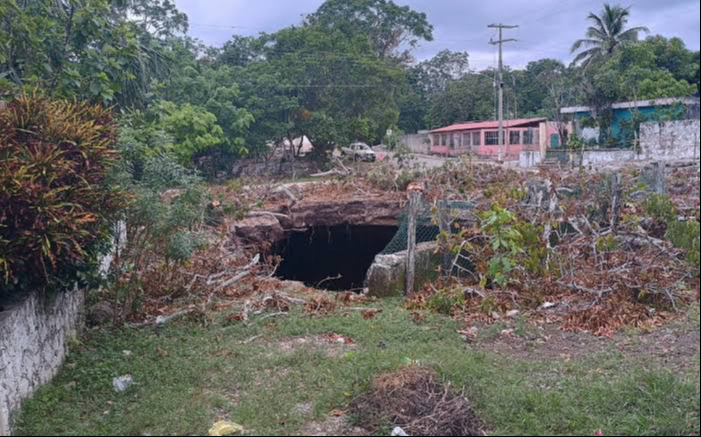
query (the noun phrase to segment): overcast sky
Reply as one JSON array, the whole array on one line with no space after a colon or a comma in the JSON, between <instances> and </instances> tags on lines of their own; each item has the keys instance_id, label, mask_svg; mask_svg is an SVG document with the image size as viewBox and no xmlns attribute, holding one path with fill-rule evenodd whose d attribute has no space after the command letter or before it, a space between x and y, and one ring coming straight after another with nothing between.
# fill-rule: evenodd
<instances>
[{"instance_id":1,"label":"overcast sky","mask_svg":"<svg viewBox=\"0 0 701 437\"><path fill-rule=\"evenodd\" d=\"M590 11L599 11L604 1L584 0L494 0L490 2L475 0L394 0L427 14L435 29L435 42L425 43L414 53L418 60L426 59L443 49L470 52L472 69L483 69L495 65L497 51L487 43L495 32L486 26L497 22L520 25L519 29L507 32L506 37L519 38L519 42L510 44L505 50L506 63L520 68L532 60L551 57L567 61L571 60L569 49L574 41L583 36L587 26L586 17ZM190 34L210 45L220 46L234 34L253 35L262 32L272 32L287 26L300 23L304 15L314 12L324 0L175 0L180 9L188 14L191 25ZM646 25L655 34L681 37L691 49L699 50L701 27L701 0L625 0L622 4L632 6L632 25Z\"/></svg>"}]
</instances>

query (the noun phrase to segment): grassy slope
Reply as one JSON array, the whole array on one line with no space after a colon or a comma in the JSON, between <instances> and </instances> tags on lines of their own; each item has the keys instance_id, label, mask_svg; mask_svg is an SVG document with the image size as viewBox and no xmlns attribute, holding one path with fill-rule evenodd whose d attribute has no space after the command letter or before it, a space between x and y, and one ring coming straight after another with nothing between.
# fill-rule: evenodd
<instances>
[{"instance_id":1,"label":"grassy slope","mask_svg":"<svg viewBox=\"0 0 701 437\"><path fill-rule=\"evenodd\" d=\"M312 318L298 314L282 319L271 319L254 326L214 326L207 329L188 323L173 325L157 335L151 330L124 330L91 334L70 357L60 376L25 405L16 435L204 435L215 420L229 419L244 425L252 435L294 435L307 422L324 419L332 409L345 408L352 398L366 389L370 380L379 373L393 370L412 362L434 367L456 386L465 386L479 413L488 424L493 435L593 435L600 429L607 435L691 435L699 433L699 368L689 370L687 374L675 374L635 358L609 354L571 361L551 360L547 362L519 361L472 350L461 341L451 320L431 316L419 327L396 302L386 302L383 313L373 320L365 320L359 315ZM309 345L283 354L276 346L281 340L331 332L352 337L358 344L356 349L332 355ZM137 384L125 394L116 394L110 385L113 377L131 373ZM295 408L302 403L314 406L311 414ZM698 327L698 308L691 318ZM244 345L245 339L261 336Z\"/></svg>"}]
</instances>

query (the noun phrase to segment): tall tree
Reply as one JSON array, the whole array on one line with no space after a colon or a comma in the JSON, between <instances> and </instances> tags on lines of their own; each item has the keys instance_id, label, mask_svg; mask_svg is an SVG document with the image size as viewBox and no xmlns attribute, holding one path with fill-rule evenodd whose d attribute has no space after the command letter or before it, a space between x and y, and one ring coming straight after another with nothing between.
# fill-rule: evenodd
<instances>
[{"instance_id":1,"label":"tall tree","mask_svg":"<svg viewBox=\"0 0 701 437\"><path fill-rule=\"evenodd\" d=\"M324 4L313 14L307 17L307 23L327 29L339 30L347 35L362 36L369 39L378 56L383 59L392 58L407 61L411 58L410 50L416 47L421 40L433 41L433 26L429 23L425 13L416 12L407 6L400 6L391 0L326 0Z\"/></svg>"},{"instance_id":2,"label":"tall tree","mask_svg":"<svg viewBox=\"0 0 701 437\"><path fill-rule=\"evenodd\" d=\"M1 5L0 36L0 79L16 88L27 87L40 89L45 93L59 97L75 97L109 105L129 107L142 105L153 79L164 73L163 64L168 62L159 49L159 40L169 35L186 29L186 17L176 13L173 5L166 0L37 0L29 1L3 0Z\"/></svg>"},{"instance_id":3,"label":"tall tree","mask_svg":"<svg viewBox=\"0 0 701 437\"><path fill-rule=\"evenodd\" d=\"M494 115L494 99L493 76L489 71L484 73L467 75L460 79L449 83L445 89L431 96L428 106L426 121L428 128L437 128L459 122L492 119Z\"/></svg>"},{"instance_id":4,"label":"tall tree","mask_svg":"<svg viewBox=\"0 0 701 437\"><path fill-rule=\"evenodd\" d=\"M579 52L574 61L577 64L588 66L593 63L607 59L611 56L622 46L639 41L639 33L646 33L650 30L645 27L627 28L630 17L630 9L617 5L605 4L603 11L598 15L592 12L587 18L594 24L588 28L585 39L577 40L571 50L573 54Z\"/></svg>"},{"instance_id":5,"label":"tall tree","mask_svg":"<svg viewBox=\"0 0 701 437\"><path fill-rule=\"evenodd\" d=\"M407 81L407 87L401 92L400 101L400 113L399 128L406 132L416 132L427 127L426 118L429 105L432 97L439 93L443 93L450 84L465 77L469 72L469 53L445 50L440 52L433 58L406 69Z\"/></svg>"},{"instance_id":6,"label":"tall tree","mask_svg":"<svg viewBox=\"0 0 701 437\"><path fill-rule=\"evenodd\" d=\"M552 100L553 82L560 81L568 74L568 70L561 61L553 59L544 59L536 61L530 62L524 70L519 70L512 72L516 80L516 86L515 93L518 103L518 115L521 117L527 117L534 116L538 117L547 116L551 119L552 111Z\"/></svg>"},{"instance_id":7,"label":"tall tree","mask_svg":"<svg viewBox=\"0 0 701 437\"><path fill-rule=\"evenodd\" d=\"M282 138L290 140L307 136L315 146L315 151L322 155L333 146L360 140L373 142L383 138L388 128L395 126L398 119L398 89L403 86L404 75L402 70L380 58L366 37L346 34L340 31L314 25L305 25L301 27L291 27L263 37L266 41L262 57L240 71L240 83L242 94L255 119L248 136L264 144L275 143Z\"/></svg>"}]
</instances>

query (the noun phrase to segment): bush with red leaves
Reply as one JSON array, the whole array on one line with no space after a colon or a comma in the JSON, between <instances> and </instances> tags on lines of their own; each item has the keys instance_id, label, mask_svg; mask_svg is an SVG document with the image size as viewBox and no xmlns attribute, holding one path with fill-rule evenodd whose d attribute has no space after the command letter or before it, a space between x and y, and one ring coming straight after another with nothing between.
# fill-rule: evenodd
<instances>
[{"instance_id":1,"label":"bush with red leaves","mask_svg":"<svg viewBox=\"0 0 701 437\"><path fill-rule=\"evenodd\" d=\"M66 285L94 259L99 246L107 240L109 235L108 223L113 214L121 208L124 194L107 182L109 170L117 161L117 153L113 147L115 130L109 111L88 104L49 100L33 96L24 95L9 103L6 109L0 111L0 295L36 288L47 288Z\"/></svg>"}]
</instances>

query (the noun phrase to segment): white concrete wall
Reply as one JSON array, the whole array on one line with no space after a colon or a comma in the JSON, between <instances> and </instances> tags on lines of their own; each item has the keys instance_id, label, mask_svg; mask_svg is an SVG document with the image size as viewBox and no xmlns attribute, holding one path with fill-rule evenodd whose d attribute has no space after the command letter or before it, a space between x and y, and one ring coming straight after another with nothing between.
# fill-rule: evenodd
<instances>
[{"instance_id":1,"label":"white concrete wall","mask_svg":"<svg viewBox=\"0 0 701 437\"><path fill-rule=\"evenodd\" d=\"M538 167L542 163L543 159L543 154L540 152L531 152L527 151L525 152L521 152L519 158L519 167L524 168L531 168Z\"/></svg>"},{"instance_id":2,"label":"white concrete wall","mask_svg":"<svg viewBox=\"0 0 701 437\"><path fill-rule=\"evenodd\" d=\"M408 134L403 137L401 141L407 147L414 153L429 154L431 150L431 143L428 134Z\"/></svg>"},{"instance_id":3,"label":"white concrete wall","mask_svg":"<svg viewBox=\"0 0 701 437\"><path fill-rule=\"evenodd\" d=\"M637 156L637 152L630 150L586 150L581 153L582 157L581 164L585 166L599 166L611 164L617 164L636 160Z\"/></svg>"},{"instance_id":4,"label":"white concrete wall","mask_svg":"<svg viewBox=\"0 0 701 437\"><path fill-rule=\"evenodd\" d=\"M640 131L641 153L640 159L661 161L678 160L699 160L700 152L699 139L701 124L699 120L686 120L684 121L678 121L662 123L646 123L642 125Z\"/></svg>"},{"instance_id":5,"label":"white concrete wall","mask_svg":"<svg viewBox=\"0 0 701 437\"><path fill-rule=\"evenodd\" d=\"M4 310L0 313L0 435L10 435L12 416L19 408L22 401L29 397L39 386L48 382L54 377L62 364L67 351L67 339L77 334L82 320L82 311L85 293L77 290L71 292L54 294L49 296L34 294L13 303L3 303Z\"/></svg>"}]
</instances>

